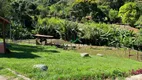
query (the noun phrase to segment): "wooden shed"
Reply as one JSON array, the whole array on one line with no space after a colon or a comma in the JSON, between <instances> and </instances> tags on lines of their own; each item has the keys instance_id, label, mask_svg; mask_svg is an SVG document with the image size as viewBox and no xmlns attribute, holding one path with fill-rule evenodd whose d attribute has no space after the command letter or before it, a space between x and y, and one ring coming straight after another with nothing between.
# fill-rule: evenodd
<instances>
[{"instance_id":1,"label":"wooden shed","mask_svg":"<svg viewBox=\"0 0 142 80\"><path fill-rule=\"evenodd\" d=\"M2 37L3 41L4 42L0 43L0 53L6 53L6 49L5 36L6 32L5 34L6 25L9 24L10 24L10 22L2 17L0 17L0 24L2 24L2 28L1 26L2 30Z\"/></svg>"}]
</instances>

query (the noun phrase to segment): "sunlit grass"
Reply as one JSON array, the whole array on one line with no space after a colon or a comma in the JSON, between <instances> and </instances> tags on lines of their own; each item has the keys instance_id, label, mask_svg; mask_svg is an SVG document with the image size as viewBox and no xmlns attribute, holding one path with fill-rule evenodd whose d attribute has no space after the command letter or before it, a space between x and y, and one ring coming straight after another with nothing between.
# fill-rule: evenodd
<instances>
[{"instance_id":1,"label":"sunlit grass","mask_svg":"<svg viewBox=\"0 0 142 80\"><path fill-rule=\"evenodd\" d=\"M91 55L102 54L106 56L113 56L121 58L128 58L135 60L141 61L142 59L142 52L141 51L133 50L135 49L125 48L116 48L112 47L100 46L87 46L89 47L85 47L75 50L81 53L84 52L91 54ZM129 55L133 55L131 56L129 57Z\"/></svg>"},{"instance_id":2,"label":"sunlit grass","mask_svg":"<svg viewBox=\"0 0 142 80\"><path fill-rule=\"evenodd\" d=\"M79 52L67 50L59 49L53 46L42 46L18 44L11 44L11 48L10 48L12 52L11 54L2 54L0 55L0 59L1 67L4 67L0 70L0 74L6 75L9 73L3 73L3 70L7 68L11 68L13 70L30 78L34 80L54 80L61 79L59 80L74 79L90 79L94 79L104 77L102 76L103 74L105 78L106 77L121 76L127 75L123 73L128 73L129 71L129 70L141 68L142 63L140 62L124 58L120 58L112 56L108 56L100 57L92 54L91 57L86 58L82 58L79 53ZM45 64L48 66L48 70L46 71L40 71L32 68L34 64ZM95 54L95 49L94 52Z\"/></svg>"}]
</instances>

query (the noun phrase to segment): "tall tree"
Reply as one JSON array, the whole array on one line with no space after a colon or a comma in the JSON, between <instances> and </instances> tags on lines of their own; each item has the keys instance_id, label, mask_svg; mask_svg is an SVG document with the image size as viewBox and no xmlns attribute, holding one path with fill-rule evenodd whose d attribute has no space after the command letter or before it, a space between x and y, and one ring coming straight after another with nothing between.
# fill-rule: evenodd
<instances>
[{"instance_id":1,"label":"tall tree","mask_svg":"<svg viewBox=\"0 0 142 80\"><path fill-rule=\"evenodd\" d=\"M105 19L106 15L103 13L101 9L99 9L96 3L96 2L93 1L95 0L77 0L75 4L73 5L72 10L72 14L71 12L72 16L76 16L74 17L79 18L80 21L82 18L83 17L89 16L88 15L92 17L93 20L97 22L102 21L102 22L106 20Z\"/></svg>"},{"instance_id":2,"label":"tall tree","mask_svg":"<svg viewBox=\"0 0 142 80\"><path fill-rule=\"evenodd\" d=\"M125 4L121 7L120 7L118 16L121 17L122 21L124 24L128 24L133 26L134 24L138 19L140 15L139 14L139 9L136 4L137 3L130 2Z\"/></svg>"},{"instance_id":3,"label":"tall tree","mask_svg":"<svg viewBox=\"0 0 142 80\"><path fill-rule=\"evenodd\" d=\"M6 17L4 16L8 17L9 14L10 16L10 11L11 7L10 4L10 0L0 0L0 16Z\"/></svg>"},{"instance_id":4,"label":"tall tree","mask_svg":"<svg viewBox=\"0 0 142 80\"><path fill-rule=\"evenodd\" d=\"M99 5L108 6L113 9L118 10L119 10L119 8L127 2L134 2L136 0L96 0L96 1Z\"/></svg>"},{"instance_id":5,"label":"tall tree","mask_svg":"<svg viewBox=\"0 0 142 80\"><path fill-rule=\"evenodd\" d=\"M31 29L33 28L32 24L33 16L34 18L37 13L38 15L37 5L31 2L20 0L19 1L15 1L11 3L13 9L12 10L13 15L12 13L12 19L18 21L16 22L20 22L23 26L28 28Z\"/></svg>"}]
</instances>

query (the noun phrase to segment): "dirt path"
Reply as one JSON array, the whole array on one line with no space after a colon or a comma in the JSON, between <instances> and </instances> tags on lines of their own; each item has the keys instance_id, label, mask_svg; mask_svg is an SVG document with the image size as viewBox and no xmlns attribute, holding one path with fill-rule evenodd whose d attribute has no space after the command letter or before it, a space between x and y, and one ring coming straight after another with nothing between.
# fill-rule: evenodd
<instances>
[{"instance_id":1,"label":"dirt path","mask_svg":"<svg viewBox=\"0 0 142 80\"><path fill-rule=\"evenodd\" d=\"M9 80L5 77L0 75L0 80Z\"/></svg>"},{"instance_id":2,"label":"dirt path","mask_svg":"<svg viewBox=\"0 0 142 80\"><path fill-rule=\"evenodd\" d=\"M20 74L14 71L9 68L6 69L15 75L17 76L15 77L7 77L0 75L0 80L22 80L20 79L25 80L31 80L31 79L26 77L26 76Z\"/></svg>"},{"instance_id":3,"label":"dirt path","mask_svg":"<svg viewBox=\"0 0 142 80\"><path fill-rule=\"evenodd\" d=\"M142 80L142 74L137 75L131 76L125 79L126 80Z\"/></svg>"}]
</instances>

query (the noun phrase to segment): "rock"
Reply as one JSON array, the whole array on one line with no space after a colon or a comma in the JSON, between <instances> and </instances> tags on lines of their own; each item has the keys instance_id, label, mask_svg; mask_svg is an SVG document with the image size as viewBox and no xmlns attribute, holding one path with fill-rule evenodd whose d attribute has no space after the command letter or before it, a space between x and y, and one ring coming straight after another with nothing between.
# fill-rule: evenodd
<instances>
[{"instance_id":1,"label":"rock","mask_svg":"<svg viewBox=\"0 0 142 80\"><path fill-rule=\"evenodd\" d=\"M43 71L45 71L49 68L44 64L36 64L38 65L34 65L33 68L35 68L39 69Z\"/></svg>"},{"instance_id":2,"label":"rock","mask_svg":"<svg viewBox=\"0 0 142 80\"><path fill-rule=\"evenodd\" d=\"M81 57L90 57L88 53L81 53Z\"/></svg>"},{"instance_id":3,"label":"rock","mask_svg":"<svg viewBox=\"0 0 142 80\"><path fill-rule=\"evenodd\" d=\"M97 56L103 57L103 54L97 54Z\"/></svg>"}]
</instances>

